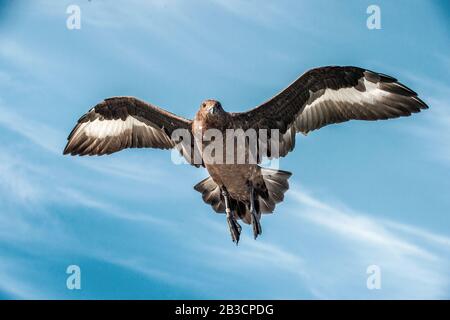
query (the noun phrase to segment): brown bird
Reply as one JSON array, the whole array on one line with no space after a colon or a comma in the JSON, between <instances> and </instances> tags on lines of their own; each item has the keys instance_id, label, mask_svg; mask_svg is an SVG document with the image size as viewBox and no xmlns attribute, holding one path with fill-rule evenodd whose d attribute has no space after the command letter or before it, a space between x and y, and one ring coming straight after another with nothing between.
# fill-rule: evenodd
<instances>
[{"instance_id":1,"label":"brown bird","mask_svg":"<svg viewBox=\"0 0 450 320\"><path fill-rule=\"evenodd\" d=\"M204 100L193 121L183 118L155 106L132 97L117 97L106 99L80 118L68 138L63 154L80 155L99 155L110 154L126 148L137 148L148 147L164 149L177 148L189 163L197 167L204 166L211 175L193 187L201 193L204 201L212 206L217 213L225 213L233 241L238 243L241 230L238 219L252 225L255 239L261 232L260 218L262 213L272 213L276 204L283 200L291 173L286 171L263 168L258 165L263 158L261 154L269 158L283 157L295 147L295 133L300 132L304 134L330 124L354 120L378 120L408 116L428 107L414 92L390 76L357 67L330 66L312 69L301 76L288 87L266 102L248 112L232 113L226 112L217 100ZM215 142L226 142L227 130L255 130L257 141L249 139L243 143L230 145L225 143L222 150L217 148L210 154L216 157L211 162L205 151L213 140L202 139L210 128L225 135ZM223 161L229 153L243 151L246 159L253 155L255 161L237 162L235 153L230 161ZM257 154L248 150L256 145Z\"/></svg>"}]
</instances>

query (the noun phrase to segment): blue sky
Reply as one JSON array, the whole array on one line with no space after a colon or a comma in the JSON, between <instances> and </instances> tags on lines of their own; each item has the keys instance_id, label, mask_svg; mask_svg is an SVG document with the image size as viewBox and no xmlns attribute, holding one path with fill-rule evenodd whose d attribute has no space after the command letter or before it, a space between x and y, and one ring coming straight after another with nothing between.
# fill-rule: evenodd
<instances>
[{"instance_id":1,"label":"blue sky","mask_svg":"<svg viewBox=\"0 0 450 320\"><path fill-rule=\"evenodd\" d=\"M450 298L450 107L448 101L450 90L450 10L446 1L265 1L216 0L204 1L72 1L0 1L0 298L74 299L133 298L208 298L323 299ZM429 110L413 117L382 122L352 122L326 127L305 137L298 136L296 150L280 161L280 168L294 172L286 198L273 215L262 217L263 235L255 242L246 226L238 248L231 242L224 216L213 213L192 186L208 175L205 170L171 163L170 153L159 150L126 150L108 157L80 158L61 156L66 138L79 116L106 96L133 95L191 118L204 98L217 98L228 111L241 111L259 104L279 91L307 69L324 65L356 65L394 76L413 89L431 106ZM82 290L66 289L66 266L74 264L81 267ZM72 3L81 7L81 30L66 29L66 7ZM381 290L366 289L366 268L374 263L381 268ZM381 8L382 30L368 30L366 8L373 3Z\"/></svg>"}]
</instances>

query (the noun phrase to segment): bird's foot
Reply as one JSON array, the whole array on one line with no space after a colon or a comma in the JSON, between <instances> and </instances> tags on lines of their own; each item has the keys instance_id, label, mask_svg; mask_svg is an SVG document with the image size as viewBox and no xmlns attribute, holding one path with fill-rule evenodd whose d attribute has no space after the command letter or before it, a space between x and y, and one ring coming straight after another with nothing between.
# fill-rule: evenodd
<instances>
[{"instance_id":1,"label":"bird's foot","mask_svg":"<svg viewBox=\"0 0 450 320\"><path fill-rule=\"evenodd\" d=\"M261 226L260 221L259 222L261 216L259 212L256 210L255 205L255 196L254 189L252 185L250 185L249 192L250 203L251 221L253 229L253 233L255 241L258 236L258 235L262 234L262 230Z\"/></svg>"},{"instance_id":2,"label":"bird's foot","mask_svg":"<svg viewBox=\"0 0 450 320\"><path fill-rule=\"evenodd\" d=\"M260 221L260 219L256 213L257 212L252 212L251 216L252 218L251 222L252 222L253 231L254 239L256 240L258 236L262 234L262 229L259 219Z\"/></svg>"},{"instance_id":3,"label":"bird's foot","mask_svg":"<svg viewBox=\"0 0 450 320\"><path fill-rule=\"evenodd\" d=\"M224 198L225 204L225 208L227 220L232 239L232 241L236 243L236 245L238 244L240 237L241 229L242 229L232 214L232 212L230 208L229 199L229 195L226 189L222 187L222 195Z\"/></svg>"},{"instance_id":4,"label":"bird's foot","mask_svg":"<svg viewBox=\"0 0 450 320\"><path fill-rule=\"evenodd\" d=\"M227 222L230 230L232 241L236 243L236 245L238 244L240 237L241 230L242 228L236 220L235 218L230 215L227 215Z\"/></svg>"}]
</instances>

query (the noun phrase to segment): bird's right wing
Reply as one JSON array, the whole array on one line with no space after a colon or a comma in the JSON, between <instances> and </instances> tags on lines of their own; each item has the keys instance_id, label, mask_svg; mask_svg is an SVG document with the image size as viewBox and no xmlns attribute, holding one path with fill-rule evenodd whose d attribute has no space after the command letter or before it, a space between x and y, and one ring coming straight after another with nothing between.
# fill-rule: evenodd
<instances>
[{"instance_id":1,"label":"bird's right wing","mask_svg":"<svg viewBox=\"0 0 450 320\"><path fill-rule=\"evenodd\" d=\"M416 93L393 78L387 75L356 67L329 66L310 70L304 74L274 97L250 111L233 114L234 120L244 130L251 128L257 129L279 130L280 143L278 156L284 156L295 147L295 136L297 132L307 133L333 123L339 123L351 120L380 120L408 116L429 107L418 97Z\"/></svg>"},{"instance_id":2,"label":"bird's right wing","mask_svg":"<svg viewBox=\"0 0 450 320\"><path fill-rule=\"evenodd\" d=\"M113 97L105 100L94 107L79 119L77 124L69 135L67 144L64 150L64 154L79 155L99 155L110 154L126 148L149 148L170 149L176 147L182 154L188 162L196 166L203 165L194 161L195 147L191 127L192 121L178 116L163 109L142 101L133 97ZM172 135L176 129L180 129L179 141L172 140ZM182 139L182 137L187 137L189 141Z\"/></svg>"}]
</instances>

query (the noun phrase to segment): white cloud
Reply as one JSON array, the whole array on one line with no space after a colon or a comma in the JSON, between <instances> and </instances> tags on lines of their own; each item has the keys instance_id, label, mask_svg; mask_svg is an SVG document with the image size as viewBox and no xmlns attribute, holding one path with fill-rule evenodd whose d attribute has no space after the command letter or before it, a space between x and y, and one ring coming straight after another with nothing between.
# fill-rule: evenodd
<instances>
[{"instance_id":1,"label":"white cloud","mask_svg":"<svg viewBox=\"0 0 450 320\"><path fill-rule=\"evenodd\" d=\"M431 113L426 124L420 127L416 126L411 128L421 139L426 139L429 153L435 159L443 161L444 164L450 165L450 105L447 100L435 99L430 99Z\"/></svg>"},{"instance_id":2,"label":"white cloud","mask_svg":"<svg viewBox=\"0 0 450 320\"><path fill-rule=\"evenodd\" d=\"M436 258L433 255L419 247L404 240L391 233L382 222L378 221L371 217L356 213L349 209L344 207L339 209L326 204L310 196L303 192L297 190L290 193L296 201L305 206L307 210L303 211L299 210L300 214L303 218L328 229L329 229L343 237L360 241L366 244L383 247L395 254L396 253L416 255L422 258L432 260Z\"/></svg>"},{"instance_id":3,"label":"white cloud","mask_svg":"<svg viewBox=\"0 0 450 320\"><path fill-rule=\"evenodd\" d=\"M41 60L37 59L36 55L32 54L32 53L17 42L13 40L6 38L2 38L0 45L0 56L5 59L20 67L35 66L43 63Z\"/></svg>"},{"instance_id":4,"label":"white cloud","mask_svg":"<svg viewBox=\"0 0 450 320\"><path fill-rule=\"evenodd\" d=\"M421 238L432 244L437 245L441 248L445 250L450 250L450 238L424 230L420 228L390 221L384 221L383 223L389 227L412 235L418 238Z\"/></svg>"},{"instance_id":5,"label":"white cloud","mask_svg":"<svg viewBox=\"0 0 450 320\"><path fill-rule=\"evenodd\" d=\"M308 222L314 227L319 239L329 245L334 242L339 244L337 252L326 252L329 256L323 261L313 263L314 269L307 271L313 279L310 283L316 292L321 292L324 298L392 298L397 299L420 298L431 299L448 298L450 279L447 271L450 266L448 253L450 238L436 234L418 227L398 222L378 219L352 210L342 205L333 205L320 201L304 192L296 189L288 195L294 198L297 204L294 215L302 222ZM378 293L371 292L364 287L364 268L371 264L377 264L381 267L384 281L382 290ZM326 274L327 263L332 271L332 275ZM345 288L353 288L352 293L347 293ZM358 269L360 273L354 273Z\"/></svg>"},{"instance_id":6,"label":"white cloud","mask_svg":"<svg viewBox=\"0 0 450 320\"><path fill-rule=\"evenodd\" d=\"M178 275L175 270L163 270L155 261L134 257L112 257L111 256L102 258L107 262L126 268L132 271L137 272L150 279L156 279L162 282L173 285L175 287L183 288L191 290L201 290L205 288L205 283L182 275ZM95 253L95 257L98 258L103 255L100 253Z\"/></svg>"},{"instance_id":7,"label":"white cloud","mask_svg":"<svg viewBox=\"0 0 450 320\"><path fill-rule=\"evenodd\" d=\"M14 197L23 202L32 202L36 200L41 196L41 192L36 187L27 177L32 171L36 171L38 169L34 167L27 169L22 161L16 157L9 155L2 150L0 154L0 187L3 189L1 194L8 194L9 197Z\"/></svg>"},{"instance_id":8,"label":"white cloud","mask_svg":"<svg viewBox=\"0 0 450 320\"><path fill-rule=\"evenodd\" d=\"M10 261L3 257L2 258L2 262L0 265L0 271L1 277L0 286L0 290L8 294L10 296L7 298L18 299L41 299L45 298L44 289L39 289L15 275L19 273L23 275L24 273L23 266L24 264L19 264L17 260L15 261ZM31 273L31 270L28 271Z\"/></svg>"},{"instance_id":9,"label":"white cloud","mask_svg":"<svg viewBox=\"0 0 450 320\"><path fill-rule=\"evenodd\" d=\"M424 87L432 88L429 90L435 92L424 100L429 104L429 110L424 111L423 120L419 122L411 122L406 128L408 134L414 135L415 139L419 139L423 142L421 145L423 150L430 159L440 162L445 165L450 165L450 105L448 101L448 97L450 93L450 87L444 84L432 80L422 79L421 81L425 81L429 84Z\"/></svg>"},{"instance_id":10,"label":"white cloud","mask_svg":"<svg viewBox=\"0 0 450 320\"><path fill-rule=\"evenodd\" d=\"M435 299L449 298L450 278L447 271L450 267L450 238L403 222L375 218L361 212L354 211L345 205L321 200L293 186L292 190L288 192L285 204L277 210L277 214L273 216L263 216L263 229L268 228L267 233L255 241L248 236L252 228L244 224L240 243L238 247L231 243L224 215L197 218L199 230L206 229L208 234L199 234L187 244L188 252L192 251L192 256L198 256L197 263L210 270L207 274L223 274L225 279L235 278L236 282L243 282L250 287L255 284L260 290L266 285L257 282L265 279L272 284L269 292L259 292L258 298L277 298L298 297L313 297L323 299ZM367 267L373 264L379 265L382 273L382 289L373 291L366 288ZM222 277L206 278L199 277L199 281L209 281L210 288L229 287L222 282ZM240 286L239 296L236 292L224 292L217 294L218 298L244 296L248 292ZM217 238L203 240L211 234L221 235ZM272 229L283 229L282 233L276 231L276 237L271 234ZM276 286L277 280L285 285L280 288Z\"/></svg>"},{"instance_id":11,"label":"white cloud","mask_svg":"<svg viewBox=\"0 0 450 320\"><path fill-rule=\"evenodd\" d=\"M111 217L144 223L155 224L161 227L171 228L173 225L170 220L153 216L147 213L143 213L126 210L116 205L113 205L105 199L96 199L81 191L68 187L61 186L52 188L56 194L53 201L58 202L58 199L63 199L62 201L68 206L74 205L77 206L81 206L98 210L97 212L101 214L105 214Z\"/></svg>"},{"instance_id":12,"label":"white cloud","mask_svg":"<svg viewBox=\"0 0 450 320\"><path fill-rule=\"evenodd\" d=\"M0 125L25 137L32 141L34 143L53 153L60 153L61 148L60 143L62 134L56 130L44 124L40 123L21 115L14 111L12 107L6 107L0 102Z\"/></svg>"}]
</instances>

